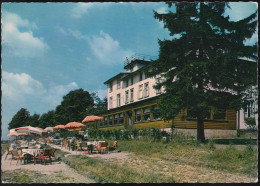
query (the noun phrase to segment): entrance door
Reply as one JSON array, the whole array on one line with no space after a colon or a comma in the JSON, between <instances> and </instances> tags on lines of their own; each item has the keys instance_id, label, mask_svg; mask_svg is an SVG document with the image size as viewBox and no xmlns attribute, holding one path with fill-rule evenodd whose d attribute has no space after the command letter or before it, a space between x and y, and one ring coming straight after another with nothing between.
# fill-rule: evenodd
<instances>
[{"instance_id":1,"label":"entrance door","mask_svg":"<svg viewBox=\"0 0 260 186\"><path fill-rule=\"evenodd\" d=\"M127 121L129 122L127 123L130 128L132 125L132 111L127 111L126 114L127 114L128 120Z\"/></svg>"}]
</instances>

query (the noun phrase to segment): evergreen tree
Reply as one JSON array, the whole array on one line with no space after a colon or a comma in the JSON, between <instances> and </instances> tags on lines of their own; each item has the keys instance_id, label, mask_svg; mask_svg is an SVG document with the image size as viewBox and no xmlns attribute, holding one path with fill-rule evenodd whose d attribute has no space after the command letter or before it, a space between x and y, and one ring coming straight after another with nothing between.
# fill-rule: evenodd
<instances>
[{"instance_id":1,"label":"evergreen tree","mask_svg":"<svg viewBox=\"0 0 260 186\"><path fill-rule=\"evenodd\" d=\"M40 115L35 113L34 114L34 115L28 117L27 121L26 122L26 126L30 125L30 126L34 127L38 127L39 125L39 121Z\"/></svg>"},{"instance_id":2,"label":"evergreen tree","mask_svg":"<svg viewBox=\"0 0 260 186\"><path fill-rule=\"evenodd\" d=\"M160 21L164 21L164 27L170 31L170 36L178 36L171 40L159 41L160 49L158 61L152 64L150 75L162 74L162 82L156 84L154 88L165 87L165 92L161 97L159 105L161 115L166 120L172 119L181 111L188 108L192 110L197 119L197 136L198 140L203 142L205 140L204 129L204 121L209 109L213 108L218 109L224 109L228 108L239 109L241 106L241 92L245 90L250 86L256 83L256 63L240 59L244 57L256 60L257 46L244 46L245 39L251 38L256 29L257 21L255 20L257 12L242 20L236 22L230 21L228 16L224 16L225 10L229 7L228 3L220 2L179 2L175 3L176 9L176 13L170 12L163 14L154 12L154 17ZM173 3L169 1L168 6L172 7Z\"/></svg>"},{"instance_id":3,"label":"evergreen tree","mask_svg":"<svg viewBox=\"0 0 260 186\"><path fill-rule=\"evenodd\" d=\"M13 117L11 121L8 125L9 125L8 129L11 130L9 129L17 128L22 126L26 126L29 118L30 116L29 110L28 112L25 108L21 108Z\"/></svg>"}]
</instances>

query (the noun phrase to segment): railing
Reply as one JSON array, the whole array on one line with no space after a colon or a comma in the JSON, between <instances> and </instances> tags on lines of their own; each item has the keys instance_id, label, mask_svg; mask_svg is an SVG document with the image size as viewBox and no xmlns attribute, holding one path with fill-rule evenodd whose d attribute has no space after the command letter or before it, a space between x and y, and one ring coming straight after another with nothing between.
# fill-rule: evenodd
<instances>
[{"instance_id":1,"label":"railing","mask_svg":"<svg viewBox=\"0 0 260 186\"><path fill-rule=\"evenodd\" d=\"M141 54L135 54L133 55L129 58L126 57L126 60L124 62L124 66L125 66L136 60L152 61L154 61L158 59L158 56L153 56Z\"/></svg>"}]
</instances>

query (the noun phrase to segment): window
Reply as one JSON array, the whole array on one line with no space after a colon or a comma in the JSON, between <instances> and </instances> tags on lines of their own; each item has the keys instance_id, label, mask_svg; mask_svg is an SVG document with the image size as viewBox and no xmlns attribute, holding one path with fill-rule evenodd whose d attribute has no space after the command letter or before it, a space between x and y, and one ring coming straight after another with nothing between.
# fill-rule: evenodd
<instances>
[{"instance_id":1,"label":"window","mask_svg":"<svg viewBox=\"0 0 260 186\"><path fill-rule=\"evenodd\" d=\"M107 125L107 117L104 117L104 127L108 126Z\"/></svg>"},{"instance_id":2,"label":"window","mask_svg":"<svg viewBox=\"0 0 260 186\"><path fill-rule=\"evenodd\" d=\"M120 113L119 116L119 125L123 125L124 123L124 113Z\"/></svg>"},{"instance_id":3,"label":"window","mask_svg":"<svg viewBox=\"0 0 260 186\"><path fill-rule=\"evenodd\" d=\"M220 110L219 110L215 113L213 115L213 120L225 120L226 116L226 110L222 109Z\"/></svg>"},{"instance_id":4,"label":"window","mask_svg":"<svg viewBox=\"0 0 260 186\"><path fill-rule=\"evenodd\" d=\"M130 85L133 85L133 77L131 77L130 81Z\"/></svg>"},{"instance_id":5,"label":"window","mask_svg":"<svg viewBox=\"0 0 260 186\"><path fill-rule=\"evenodd\" d=\"M142 76L142 72L140 72L139 75L139 81L142 81L143 80Z\"/></svg>"},{"instance_id":6,"label":"window","mask_svg":"<svg viewBox=\"0 0 260 186\"><path fill-rule=\"evenodd\" d=\"M129 91L127 91L129 90L125 91L125 104L128 104L129 100Z\"/></svg>"},{"instance_id":7,"label":"window","mask_svg":"<svg viewBox=\"0 0 260 186\"><path fill-rule=\"evenodd\" d=\"M135 109L135 122L141 122L141 109L137 109L136 111Z\"/></svg>"},{"instance_id":8,"label":"window","mask_svg":"<svg viewBox=\"0 0 260 186\"><path fill-rule=\"evenodd\" d=\"M150 117L151 109L150 107L147 107L143 109L143 120L146 121L150 121Z\"/></svg>"},{"instance_id":9,"label":"window","mask_svg":"<svg viewBox=\"0 0 260 186\"><path fill-rule=\"evenodd\" d=\"M112 90L112 85L114 84L110 83L109 86L109 91L111 94Z\"/></svg>"},{"instance_id":10,"label":"window","mask_svg":"<svg viewBox=\"0 0 260 186\"><path fill-rule=\"evenodd\" d=\"M120 94L117 94L117 107L120 107Z\"/></svg>"},{"instance_id":11,"label":"window","mask_svg":"<svg viewBox=\"0 0 260 186\"><path fill-rule=\"evenodd\" d=\"M155 89L156 91L156 95L162 94L161 93L161 88L159 89ZM156 78L156 83L157 85L160 81L160 78Z\"/></svg>"},{"instance_id":12,"label":"window","mask_svg":"<svg viewBox=\"0 0 260 186\"><path fill-rule=\"evenodd\" d=\"M112 99L114 98L110 97L109 100L109 107L111 110L112 106Z\"/></svg>"},{"instance_id":13,"label":"window","mask_svg":"<svg viewBox=\"0 0 260 186\"><path fill-rule=\"evenodd\" d=\"M118 115L116 113L114 116L114 125L116 126L118 123Z\"/></svg>"},{"instance_id":14,"label":"window","mask_svg":"<svg viewBox=\"0 0 260 186\"><path fill-rule=\"evenodd\" d=\"M143 97L149 97L149 85L150 84L146 83L144 85L144 93Z\"/></svg>"},{"instance_id":15,"label":"window","mask_svg":"<svg viewBox=\"0 0 260 186\"><path fill-rule=\"evenodd\" d=\"M125 87L128 87L128 79L126 79L125 82Z\"/></svg>"},{"instance_id":16,"label":"window","mask_svg":"<svg viewBox=\"0 0 260 186\"><path fill-rule=\"evenodd\" d=\"M133 102L134 100L134 89L131 89L130 92L130 102Z\"/></svg>"},{"instance_id":17,"label":"window","mask_svg":"<svg viewBox=\"0 0 260 186\"><path fill-rule=\"evenodd\" d=\"M152 106L151 110L152 114L152 116L151 120L161 120L160 115L159 108L156 104L156 106Z\"/></svg>"},{"instance_id":18,"label":"window","mask_svg":"<svg viewBox=\"0 0 260 186\"><path fill-rule=\"evenodd\" d=\"M109 117L109 126L112 126L112 119L113 119L112 115L110 116Z\"/></svg>"},{"instance_id":19,"label":"window","mask_svg":"<svg viewBox=\"0 0 260 186\"><path fill-rule=\"evenodd\" d=\"M119 80L117 80L117 89L120 89L121 87L121 81Z\"/></svg>"},{"instance_id":20,"label":"window","mask_svg":"<svg viewBox=\"0 0 260 186\"><path fill-rule=\"evenodd\" d=\"M103 120L100 120L99 123L99 127L102 128L103 126L103 122L104 124Z\"/></svg>"},{"instance_id":21,"label":"window","mask_svg":"<svg viewBox=\"0 0 260 186\"><path fill-rule=\"evenodd\" d=\"M143 98L143 84L141 85L139 85L139 89L138 96L139 99Z\"/></svg>"}]
</instances>

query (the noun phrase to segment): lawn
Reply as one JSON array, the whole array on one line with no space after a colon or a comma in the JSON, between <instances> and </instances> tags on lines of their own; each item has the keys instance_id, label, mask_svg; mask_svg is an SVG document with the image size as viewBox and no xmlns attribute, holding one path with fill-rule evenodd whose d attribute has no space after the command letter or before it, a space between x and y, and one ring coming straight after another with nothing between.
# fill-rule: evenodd
<instances>
[{"instance_id":1,"label":"lawn","mask_svg":"<svg viewBox=\"0 0 260 186\"><path fill-rule=\"evenodd\" d=\"M202 182L218 183L227 182L252 182L256 180L257 176L257 151L250 144L243 150L236 149L233 144L228 145L226 149L216 149L213 141L204 145L199 144L194 141L184 141L180 142L172 141L168 143L162 142L156 142L144 140L119 140L118 149L122 151L126 151L134 153L129 158L121 160L116 159L105 160L79 156L69 156L63 160L69 165L82 173L86 173L86 175L90 175L98 182L129 183L160 183L187 182L191 183Z\"/></svg>"},{"instance_id":2,"label":"lawn","mask_svg":"<svg viewBox=\"0 0 260 186\"><path fill-rule=\"evenodd\" d=\"M73 182L74 180L74 178L69 177L65 177L62 173L58 173L46 175L47 174L41 174L40 172L28 170L24 170L18 169L19 170L6 171L2 172L1 170L2 181L4 182L11 183L62 183Z\"/></svg>"}]
</instances>

